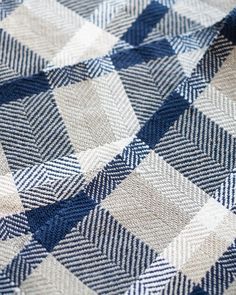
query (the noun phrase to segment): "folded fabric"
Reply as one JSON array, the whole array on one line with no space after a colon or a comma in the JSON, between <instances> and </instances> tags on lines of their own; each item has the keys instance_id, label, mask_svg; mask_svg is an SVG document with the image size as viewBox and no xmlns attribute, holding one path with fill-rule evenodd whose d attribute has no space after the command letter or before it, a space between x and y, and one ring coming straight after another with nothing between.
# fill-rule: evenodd
<instances>
[{"instance_id":1,"label":"folded fabric","mask_svg":"<svg viewBox=\"0 0 236 295\"><path fill-rule=\"evenodd\" d=\"M0 5L0 238L0 295L93 295L97 294L152 295L208 295L236 295L236 7L236 0L1 0Z\"/></svg>"}]
</instances>

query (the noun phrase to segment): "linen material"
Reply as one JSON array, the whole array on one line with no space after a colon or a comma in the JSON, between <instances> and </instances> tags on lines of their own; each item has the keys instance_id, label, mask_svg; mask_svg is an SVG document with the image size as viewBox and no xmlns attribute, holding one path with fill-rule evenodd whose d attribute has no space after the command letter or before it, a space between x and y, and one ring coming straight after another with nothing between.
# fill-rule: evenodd
<instances>
[{"instance_id":1,"label":"linen material","mask_svg":"<svg viewBox=\"0 0 236 295\"><path fill-rule=\"evenodd\" d=\"M232 0L223 1L169 0L103 0L91 1L55 0L26 0L22 1L1 1L0 6L0 228L0 294L41 294L93 295L98 294L155 295L236 294L236 200L236 90L234 80L236 76L236 2Z\"/></svg>"}]
</instances>

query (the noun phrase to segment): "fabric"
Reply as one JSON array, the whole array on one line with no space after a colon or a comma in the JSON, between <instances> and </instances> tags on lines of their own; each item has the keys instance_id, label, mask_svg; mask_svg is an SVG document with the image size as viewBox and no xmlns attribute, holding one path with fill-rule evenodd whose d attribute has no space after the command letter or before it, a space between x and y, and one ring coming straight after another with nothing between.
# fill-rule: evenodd
<instances>
[{"instance_id":1,"label":"fabric","mask_svg":"<svg viewBox=\"0 0 236 295\"><path fill-rule=\"evenodd\" d=\"M0 294L41 295L89 295L102 294L147 295L208 295L236 295L236 42L236 0L24 0L1 0L0 5L0 255Z\"/></svg>"}]
</instances>

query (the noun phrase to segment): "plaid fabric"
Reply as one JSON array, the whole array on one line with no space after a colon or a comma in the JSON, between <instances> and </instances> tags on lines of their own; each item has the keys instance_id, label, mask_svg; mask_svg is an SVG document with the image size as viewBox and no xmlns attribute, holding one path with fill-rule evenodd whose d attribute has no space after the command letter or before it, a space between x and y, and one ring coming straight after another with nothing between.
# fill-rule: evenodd
<instances>
[{"instance_id":1,"label":"plaid fabric","mask_svg":"<svg viewBox=\"0 0 236 295\"><path fill-rule=\"evenodd\" d=\"M236 295L236 100L236 0L24 0L1 0L0 5L0 170L0 294L43 295L78 295L111 294L140 295L189 294Z\"/></svg>"}]
</instances>

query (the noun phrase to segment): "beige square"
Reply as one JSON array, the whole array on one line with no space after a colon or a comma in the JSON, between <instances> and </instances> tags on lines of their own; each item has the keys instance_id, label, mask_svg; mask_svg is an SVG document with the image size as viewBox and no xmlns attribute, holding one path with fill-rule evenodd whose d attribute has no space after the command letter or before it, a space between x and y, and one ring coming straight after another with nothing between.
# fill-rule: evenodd
<instances>
[{"instance_id":1,"label":"beige square","mask_svg":"<svg viewBox=\"0 0 236 295\"><path fill-rule=\"evenodd\" d=\"M21 291L28 295L62 295L60 294L67 295L77 294L84 295L95 295L96 293L86 286L68 270L61 264L50 254L43 260L43 261L30 275L21 285Z\"/></svg>"},{"instance_id":2,"label":"beige square","mask_svg":"<svg viewBox=\"0 0 236 295\"><path fill-rule=\"evenodd\" d=\"M93 81L89 80L84 82L61 88L54 90L54 93L57 104L61 113L71 140L77 152L102 145L111 142L115 140L115 136L112 130L104 110L102 109L100 101L95 89Z\"/></svg>"},{"instance_id":3,"label":"beige square","mask_svg":"<svg viewBox=\"0 0 236 295\"><path fill-rule=\"evenodd\" d=\"M182 210L191 218L195 216L208 200L211 197L190 181L169 164L161 157L152 150L149 154L141 163L136 169L137 173L138 173L155 188L156 192L164 196L167 200L171 201Z\"/></svg>"},{"instance_id":4,"label":"beige square","mask_svg":"<svg viewBox=\"0 0 236 295\"><path fill-rule=\"evenodd\" d=\"M116 138L119 139L123 138L127 136L133 136L140 128L139 122L134 111L120 78L117 72L115 71L111 73L94 80L95 88L100 99L102 105L113 127L112 128L115 133Z\"/></svg>"},{"instance_id":5,"label":"beige square","mask_svg":"<svg viewBox=\"0 0 236 295\"><path fill-rule=\"evenodd\" d=\"M139 124L128 99L121 84L120 84L116 73L112 73L95 79L82 82L65 87L62 87L54 90L54 96L65 123L72 142L77 152L86 150L129 137L134 134L139 127Z\"/></svg>"},{"instance_id":6,"label":"beige square","mask_svg":"<svg viewBox=\"0 0 236 295\"><path fill-rule=\"evenodd\" d=\"M22 44L26 46L46 59L51 59L69 40L80 26L79 21L71 21L75 18L71 14L71 18L69 18L67 13L68 9L58 3L54 0L27 0L24 4L19 6L11 15L2 21L1 26L13 37Z\"/></svg>"},{"instance_id":7,"label":"beige square","mask_svg":"<svg viewBox=\"0 0 236 295\"><path fill-rule=\"evenodd\" d=\"M102 206L108 210L123 226L153 248L159 252L164 249L167 245L184 227L189 221L188 216L165 197L158 192L138 174L134 171L120 184L118 188L114 191L102 202Z\"/></svg>"}]
</instances>

